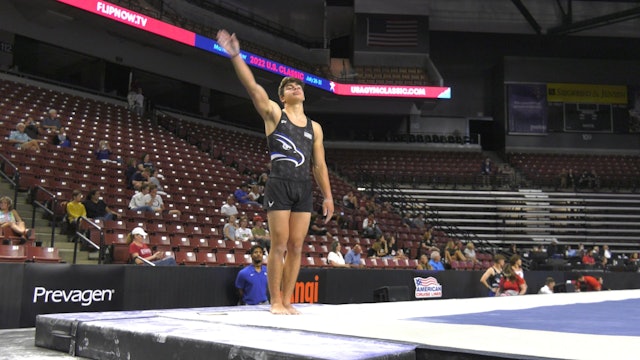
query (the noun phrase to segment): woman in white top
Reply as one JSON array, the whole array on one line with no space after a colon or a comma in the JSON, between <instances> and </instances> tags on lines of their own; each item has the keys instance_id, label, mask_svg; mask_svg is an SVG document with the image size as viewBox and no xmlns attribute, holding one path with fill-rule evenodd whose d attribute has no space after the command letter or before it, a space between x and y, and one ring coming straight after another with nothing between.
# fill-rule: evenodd
<instances>
[{"instance_id":1,"label":"woman in white top","mask_svg":"<svg viewBox=\"0 0 640 360\"><path fill-rule=\"evenodd\" d=\"M248 196L251 201L257 202L259 203L260 202L261 194L259 188L259 186L254 184L254 185L251 186L251 189L249 193L248 192Z\"/></svg>"},{"instance_id":2,"label":"woman in white top","mask_svg":"<svg viewBox=\"0 0 640 360\"><path fill-rule=\"evenodd\" d=\"M328 254L327 259L328 264L333 267L350 267L350 265L345 263L345 261L341 252L341 244L336 239L331 246L331 250Z\"/></svg>"},{"instance_id":3,"label":"woman in white top","mask_svg":"<svg viewBox=\"0 0 640 360\"><path fill-rule=\"evenodd\" d=\"M248 220L246 217L242 217L239 223L239 227L235 230L235 239L237 240L246 241L250 241L254 240L254 238L252 232L250 228L248 228Z\"/></svg>"}]
</instances>

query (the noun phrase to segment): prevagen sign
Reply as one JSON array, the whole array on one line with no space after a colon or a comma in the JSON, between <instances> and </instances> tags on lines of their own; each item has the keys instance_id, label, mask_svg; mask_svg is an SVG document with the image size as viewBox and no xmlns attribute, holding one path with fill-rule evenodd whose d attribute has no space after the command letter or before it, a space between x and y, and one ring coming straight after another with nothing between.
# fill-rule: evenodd
<instances>
[{"instance_id":1,"label":"prevagen sign","mask_svg":"<svg viewBox=\"0 0 640 360\"><path fill-rule=\"evenodd\" d=\"M111 302L116 291L113 289L67 289L69 290L61 289L50 290L44 287L38 286L34 288L32 301L35 305L40 302L45 303L78 303L84 307L89 306L95 302Z\"/></svg>"},{"instance_id":2,"label":"prevagen sign","mask_svg":"<svg viewBox=\"0 0 640 360\"><path fill-rule=\"evenodd\" d=\"M451 99L451 87L384 85L341 84L291 67L249 52L242 51L241 55L247 64L253 67L274 73L283 76L290 76L302 79L304 83L338 95L347 96L374 97L412 98L428 98ZM181 43L224 56L228 56L223 48L219 46L215 40L127 9L104 1L90 0L57 0L57 1L104 17Z\"/></svg>"}]
</instances>

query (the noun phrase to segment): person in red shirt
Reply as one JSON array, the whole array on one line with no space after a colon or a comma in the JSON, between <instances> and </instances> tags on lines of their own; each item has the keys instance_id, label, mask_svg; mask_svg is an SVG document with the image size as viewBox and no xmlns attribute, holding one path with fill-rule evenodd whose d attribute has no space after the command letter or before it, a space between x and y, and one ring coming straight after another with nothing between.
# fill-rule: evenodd
<instances>
[{"instance_id":1,"label":"person in red shirt","mask_svg":"<svg viewBox=\"0 0 640 360\"><path fill-rule=\"evenodd\" d=\"M503 271L503 276L500 282L500 285L496 293L496 296L501 296L522 295L526 294L527 289L527 285L524 279L515 273L511 267L512 266L506 266Z\"/></svg>"},{"instance_id":2,"label":"person in red shirt","mask_svg":"<svg viewBox=\"0 0 640 360\"><path fill-rule=\"evenodd\" d=\"M582 259L582 263L585 265L595 265L595 260L593 256L593 252L591 251L586 253L585 254Z\"/></svg>"},{"instance_id":3,"label":"person in red shirt","mask_svg":"<svg viewBox=\"0 0 640 360\"><path fill-rule=\"evenodd\" d=\"M146 263L139 258L142 258L153 263L157 266L173 266L178 265L173 257L167 257L161 252L153 252L144 241L147 234L142 227L135 227L127 237L127 242L129 245L129 251L132 262L140 265Z\"/></svg>"},{"instance_id":4,"label":"person in red shirt","mask_svg":"<svg viewBox=\"0 0 640 360\"><path fill-rule=\"evenodd\" d=\"M586 275L581 275L577 280L578 284L578 288L582 291L601 291L602 287L603 279L602 277L596 278L592 276Z\"/></svg>"}]
</instances>

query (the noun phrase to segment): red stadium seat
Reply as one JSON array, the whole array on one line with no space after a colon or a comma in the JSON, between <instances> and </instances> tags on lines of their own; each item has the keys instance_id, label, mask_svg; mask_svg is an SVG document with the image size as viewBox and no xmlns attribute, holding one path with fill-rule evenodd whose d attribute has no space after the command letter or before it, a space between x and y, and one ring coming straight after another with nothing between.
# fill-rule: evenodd
<instances>
[{"instance_id":1,"label":"red stadium seat","mask_svg":"<svg viewBox=\"0 0 640 360\"><path fill-rule=\"evenodd\" d=\"M26 250L24 245L0 245L0 262L26 262L27 258Z\"/></svg>"},{"instance_id":2,"label":"red stadium seat","mask_svg":"<svg viewBox=\"0 0 640 360\"><path fill-rule=\"evenodd\" d=\"M26 248L27 252L27 257L29 261L37 262L58 263L62 261L59 255L57 248L51 247L38 247L30 246Z\"/></svg>"}]
</instances>

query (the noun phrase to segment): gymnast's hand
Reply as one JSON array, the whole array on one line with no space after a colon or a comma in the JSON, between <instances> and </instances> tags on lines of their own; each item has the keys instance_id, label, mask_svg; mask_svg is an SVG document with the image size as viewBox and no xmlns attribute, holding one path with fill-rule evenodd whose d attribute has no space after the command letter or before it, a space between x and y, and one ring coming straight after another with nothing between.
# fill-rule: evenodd
<instances>
[{"instance_id":1,"label":"gymnast's hand","mask_svg":"<svg viewBox=\"0 0 640 360\"><path fill-rule=\"evenodd\" d=\"M240 47L238 39L236 37L235 33L230 35L227 31L223 29L218 31L217 36L217 41L220 46L229 54L230 58L236 57L240 52Z\"/></svg>"},{"instance_id":2,"label":"gymnast's hand","mask_svg":"<svg viewBox=\"0 0 640 360\"><path fill-rule=\"evenodd\" d=\"M327 224L331 219L333 215L334 211L334 206L333 199L325 198L322 205L323 209L323 214L325 218L324 223Z\"/></svg>"}]
</instances>

